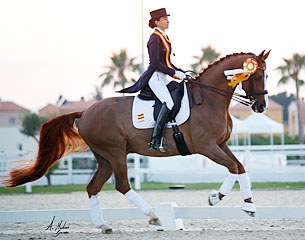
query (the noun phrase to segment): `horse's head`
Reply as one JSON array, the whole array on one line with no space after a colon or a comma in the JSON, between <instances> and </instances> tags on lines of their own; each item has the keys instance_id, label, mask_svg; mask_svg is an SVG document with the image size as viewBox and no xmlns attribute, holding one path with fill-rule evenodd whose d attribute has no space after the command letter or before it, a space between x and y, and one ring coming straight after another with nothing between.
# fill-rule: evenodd
<instances>
[{"instance_id":1,"label":"horse's head","mask_svg":"<svg viewBox=\"0 0 305 240\"><path fill-rule=\"evenodd\" d=\"M258 65L257 71L251 75L248 81L243 82L243 89L246 93L248 98L253 102L252 107L252 111L261 113L266 109L266 105L265 94L269 93L265 89L265 85L267 77L266 70L266 63L265 61L269 55L269 54L271 50L264 54L265 50L261 52L259 56L255 57L257 61Z\"/></svg>"}]
</instances>

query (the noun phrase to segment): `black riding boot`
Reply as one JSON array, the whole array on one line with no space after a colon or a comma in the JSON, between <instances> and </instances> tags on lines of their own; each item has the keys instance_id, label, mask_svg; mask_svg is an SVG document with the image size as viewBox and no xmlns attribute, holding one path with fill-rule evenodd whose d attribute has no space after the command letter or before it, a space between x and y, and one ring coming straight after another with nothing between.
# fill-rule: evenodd
<instances>
[{"instance_id":1,"label":"black riding boot","mask_svg":"<svg viewBox=\"0 0 305 240\"><path fill-rule=\"evenodd\" d=\"M149 148L154 149L159 149L161 143L162 133L166 123L167 123L170 112L170 111L167 107L166 103L164 102L157 118L155 127L154 128L152 136L151 141L149 144Z\"/></svg>"}]
</instances>

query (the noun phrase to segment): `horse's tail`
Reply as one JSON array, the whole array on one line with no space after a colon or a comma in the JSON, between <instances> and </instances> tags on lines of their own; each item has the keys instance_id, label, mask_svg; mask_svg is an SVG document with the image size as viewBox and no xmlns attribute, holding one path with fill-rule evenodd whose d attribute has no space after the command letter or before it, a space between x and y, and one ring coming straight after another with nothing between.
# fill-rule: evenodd
<instances>
[{"instance_id":1,"label":"horse's tail","mask_svg":"<svg viewBox=\"0 0 305 240\"><path fill-rule=\"evenodd\" d=\"M79 134L76 128L74 123L75 119L81 117L82 112L76 112L68 114L59 116L52 119L43 124L40 131L40 136L38 152L36 160L30 165L23 167L19 168L15 168L11 170L9 178L2 183L7 187L15 187L22 184L29 182L34 181L42 177L54 163L60 160L63 156L76 150L81 151L88 147L84 141Z\"/></svg>"}]
</instances>

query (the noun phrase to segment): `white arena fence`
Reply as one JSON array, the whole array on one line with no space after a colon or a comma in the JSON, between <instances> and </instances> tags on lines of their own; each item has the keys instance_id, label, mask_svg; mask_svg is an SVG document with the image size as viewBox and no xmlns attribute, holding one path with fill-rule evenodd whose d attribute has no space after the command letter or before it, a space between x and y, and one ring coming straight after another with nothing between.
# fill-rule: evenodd
<instances>
[{"instance_id":1,"label":"white arena fence","mask_svg":"<svg viewBox=\"0 0 305 240\"><path fill-rule=\"evenodd\" d=\"M166 157L162 158L140 156L136 154L129 154L127 157L129 175L130 179L134 181L136 190L141 190L141 182L146 181L182 183L207 182L215 182L215 180L223 179L226 173L226 169L216 164L207 158L200 155ZM305 160L287 160L287 158L292 159L301 156L305 157L305 144L301 145L263 145L241 146L229 146L233 152L244 165L250 175L251 181L293 181L305 181L305 167L300 167L305 165ZM51 177L52 184L56 185L69 184L87 184L90 180L95 171L95 160L92 152L85 152L81 153L73 153L63 158L60 162L60 166ZM0 152L0 177L7 175L11 166L9 161L23 158L27 159L32 158L36 154L30 153L5 153ZM46 178L42 178L32 183L32 185L47 185ZM31 184L27 184L27 192L31 192ZM288 163L299 164L291 167ZM109 182L113 181L112 177Z\"/></svg>"},{"instance_id":2,"label":"white arena fence","mask_svg":"<svg viewBox=\"0 0 305 240\"><path fill-rule=\"evenodd\" d=\"M155 227L156 230L175 230L184 229L183 219L263 219L305 219L305 206L265 206L257 207L257 212L255 218L252 218L242 211L240 207L199 207L195 206L191 207L178 207L176 203L160 203L153 208L160 219L162 226ZM69 222L70 221L91 221L89 209L73 210L57 210L34 210L12 211L0 211L0 223L43 222L50 222L55 217L57 221ZM148 219L136 208L124 208L112 209L108 208L106 209L102 209L106 220L135 220Z\"/></svg>"}]
</instances>

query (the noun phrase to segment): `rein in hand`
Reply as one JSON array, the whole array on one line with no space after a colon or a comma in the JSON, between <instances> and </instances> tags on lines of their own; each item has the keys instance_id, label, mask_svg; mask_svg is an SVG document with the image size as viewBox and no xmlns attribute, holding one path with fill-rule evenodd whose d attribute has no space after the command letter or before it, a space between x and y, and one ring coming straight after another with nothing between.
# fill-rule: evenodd
<instances>
[{"instance_id":1,"label":"rein in hand","mask_svg":"<svg viewBox=\"0 0 305 240\"><path fill-rule=\"evenodd\" d=\"M222 96L227 98L232 99L246 106L250 106L255 102L249 98L249 95L244 95L232 92L227 91L214 87L201 83L198 81L195 80L200 76L193 71L189 70L186 72L187 78L183 80L188 83L197 85L202 89L206 89L216 93Z\"/></svg>"}]
</instances>

